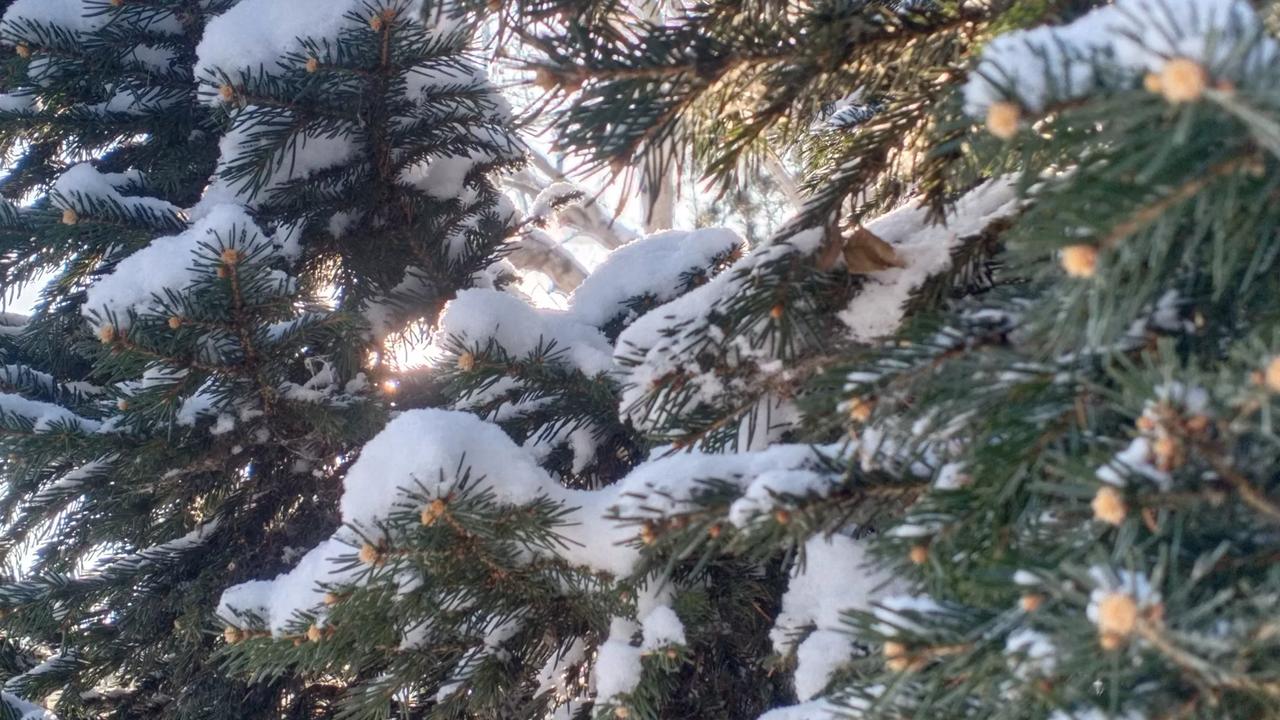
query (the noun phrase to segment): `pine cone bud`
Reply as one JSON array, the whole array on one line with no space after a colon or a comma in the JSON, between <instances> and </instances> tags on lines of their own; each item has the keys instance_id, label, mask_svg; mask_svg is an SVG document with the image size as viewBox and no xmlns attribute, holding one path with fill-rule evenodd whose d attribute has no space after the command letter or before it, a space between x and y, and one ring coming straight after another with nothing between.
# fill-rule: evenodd
<instances>
[{"instance_id":1,"label":"pine cone bud","mask_svg":"<svg viewBox=\"0 0 1280 720\"><path fill-rule=\"evenodd\" d=\"M117 400L117 407L119 411L123 412L128 410L130 406L129 400L125 398L121 398Z\"/></svg>"},{"instance_id":2,"label":"pine cone bud","mask_svg":"<svg viewBox=\"0 0 1280 720\"><path fill-rule=\"evenodd\" d=\"M1019 129L1021 117L1021 109L1017 104L1005 101L1000 101L989 106L986 121L986 127L993 136L1003 140L1008 140L1014 137Z\"/></svg>"},{"instance_id":3,"label":"pine cone bud","mask_svg":"<svg viewBox=\"0 0 1280 720\"><path fill-rule=\"evenodd\" d=\"M1160 72L1160 91L1167 101L1174 104L1198 101L1208 87L1209 79L1206 69L1199 63L1188 58L1172 58L1165 63Z\"/></svg>"},{"instance_id":4,"label":"pine cone bud","mask_svg":"<svg viewBox=\"0 0 1280 720\"><path fill-rule=\"evenodd\" d=\"M1162 94L1163 89L1161 77L1158 73L1148 72L1143 79L1143 86L1146 91L1155 94Z\"/></svg>"},{"instance_id":5,"label":"pine cone bud","mask_svg":"<svg viewBox=\"0 0 1280 720\"><path fill-rule=\"evenodd\" d=\"M1265 385L1268 390L1274 393L1280 393L1280 355L1272 359L1267 366L1264 373L1263 380Z\"/></svg>"},{"instance_id":6,"label":"pine cone bud","mask_svg":"<svg viewBox=\"0 0 1280 720\"><path fill-rule=\"evenodd\" d=\"M655 543L657 539L657 535L655 526L651 521L647 521L641 526L640 533L640 538L644 545L651 545Z\"/></svg>"},{"instance_id":7,"label":"pine cone bud","mask_svg":"<svg viewBox=\"0 0 1280 720\"><path fill-rule=\"evenodd\" d=\"M780 525L788 525L791 520L791 513L784 508L779 508L774 511L773 516L774 520Z\"/></svg>"},{"instance_id":8,"label":"pine cone bud","mask_svg":"<svg viewBox=\"0 0 1280 720\"><path fill-rule=\"evenodd\" d=\"M883 651L885 658L885 664L888 669L895 672L904 672L912 669L915 664L908 655L906 646L901 643L893 641L886 641L883 646Z\"/></svg>"},{"instance_id":9,"label":"pine cone bud","mask_svg":"<svg viewBox=\"0 0 1280 720\"><path fill-rule=\"evenodd\" d=\"M874 403L860 398L858 398L851 403L849 412L851 420L858 423L866 423L870 418L874 408Z\"/></svg>"},{"instance_id":10,"label":"pine cone bud","mask_svg":"<svg viewBox=\"0 0 1280 720\"><path fill-rule=\"evenodd\" d=\"M721 536L722 532L722 527L718 523L710 526L707 531L709 538L713 539L717 539Z\"/></svg>"},{"instance_id":11,"label":"pine cone bud","mask_svg":"<svg viewBox=\"0 0 1280 720\"><path fill-rule=\"evenodd\" d=\"M109 344L116 340L117 335L116 328L112 325L107 324L98 329L97 335L100 341L105 344Z\"/></svg>"},{"instance_id":12,"label":"pine cone bud","mask_svg":"<svg viewBox=\"0 0 1280 720\"><path fill-rule=\"evenodd\" d=\"M77 211L74 208L68 207L62 211L61 222L65 225L74 225L78 223L79 219Z\"/></svg>"},{"instance_id":13,"label":"pine cone bud","mask_svg":"<svg viewBox=\"0 0 1280 720\"><path fill-rule=\"evenodd\" d=\"M1099 488L1091 504L1095 520L1116 526L1121 525L1127 515L1127 506L1120 492L1107 484Z\"/></svg>"},{"instance_id":14,"label":"pine cone bud","mask_svg":"<svg viewBox=\"0 0 1280 720\"><path fill-rule=\"evenodd\" d=\"M307 73L312 74L318 71L320 64L318 58L313 56L308 58L305 64L305 69Z\"/></svg>"},{"instance_id":15,"label":"pine cone bud","mask_svg":"<svg viewBox=\"0 0 1280 720\"><path fill-rule=\"evenodd\" d=\"M1079 278L1089 278L1095 274L1098 257L1098 250L1093 245L1071 245L1062 249L1060 261L1062 266L1069 276Z\"/></svg>"},{"instance_id":16,"label":"pine cone bud","mask_svg":"<svg viewBox=\"0 0 1280 720\"><path fill-rule=\"evenodd\" d=\"M436 498L426 507L420 512L420 520L422 525L426 526L430 526L446 512L446 502L441 498Z\"/></svg>"},{"instance_id":17,"label":"pine cone bud","mask_svg":"<svg viewBox=\"0 0 1280 720\"><path fill-rule=\"evenodd\" d=\"M918 565L923 565L929 560L929 550L927 545L919 544L912 547L909 552L909 558L912 563Z\"/></svg>"},{"instance_id":18,"label":"pine cone bud","mask_svg":"<svg viewBox=\"0 0 1280 720\"><path fill-rule=\"evenodd\" d=\"M1125 593L1114 592L1107 595L1100 602L1098 606L1098 627L1103 636L1113 635L1123 639L1131 635L1135 628L1138 618L1138 610L1136 602L1133 597Z\"/></svg>"},{"instance_id":19,"label":"pine cone bud","mask_svg":"<svg viewBox=\"0 0 1280 720\"><path fill-rule=\"evenodd\" d=\"M458 370L465 372L469 372L475 368L475 355L468 350L459 355L456 364Z\"/></svg>"},{"instance_id":20,"label":"pine cone bud","mask_svg":"<svg viewBox=\"0 0 1280 720\"><path fill-rule=\"evenodd\" d=\"M224 265L231 266L237 265L242 259L242 255L238 249L229 247L222 250L219 258Z\"/></svg>"},{"instance_id":21,"label":"pine cone bud","mask_svg":"<svg viewBox=\"0 0 1280 720\"><path fill-rule=\"evenodd\" d=\"M342 599L341 595L331 592L327 592L324 596L322 601L325 606L331 607L338 604Z\"/></svg>"},{"instance_id":22,"label":"pine cone bud","mask_svg":"<svg viewBox=\"0 0 1280 720\"><path fill-rule=\"evenodd\" d=\"M360 561L365 564L375 566L380 566L385 564L385 553L380 548L369 543L364 543L361 548L358 556Z\"/></svg>"},{"instance_id":23,"label":"pine cone bud","mask_svg":"<svg viewBox=\"0 0 1280 720\"><path fill-rule=\"evenodd\" d=\"M306 637L309 642L316 643L320 642L324 636L322 629L317 625L313 623L309 627L306 633Z\"/></svg>"},{"instance_id":24,"label":"pine cone bud","mask_svg":"<svg viewBox=\"0 0 1280 720\"><path fill-rule=\"evenodd\" d=\"M26 44L20 43L15 46L15 52L20 58L27 59L31 57L31 50Z\"/></svg>"},{"instance_id":25,"label":"pine cone bud","mask_svg":"<svg viewBox=\"0 0 1280 720\"><path fill-rule=\"evenodd\" d=\"M218 91L218 95L221 101L228 103L232 102L236 96L235 88L231 84L227 83L221 85Z\"/></svg>"},{"instance_id":26,"label":"pine cone bud","mask_svg":"<svg viewBox=\"0 0 1280 720\"><path fill-rule=\"evenodd\" d=\"M1038 610L1042 605L1044 600L1044 596L1036 593L1026 593L1020 599L1019 604L1022 610L1027 613L1032 613Z\"/></svg>"},{"instance_id":27,"label":"pine cone bud","mask_svg":"<svg viewBox=\"0 0 1280 720\"><path fill-rule=\"evenodd\" d=\"M171 330L176 330L180 328L183 323L183 318L180 316L174 315L169 317L167 322L168 326Z\"/></svg>"},{"instance_id":28,"label":"pine cone bud","mask_svg":"<svg viewBox=\"0 0 1280 720\"><path fill-rule=\"evenodd\" d=\"M775 320L779 320L783 317L785 310L784 304L778 303L771 308L769 313L771 318Z\"/></svg>"},{"instance_id":29,"label":"pine cone bud","mask_svg":"<svg viewBox=\"0 0 1280 720\"><path fill-rule=\"evenodd\" d=\"M243 639L243 633L238 627L228 625L230 626L225 627L223 635L224 641L228 644L236 644Z\"/></svg>"}]
</instances>

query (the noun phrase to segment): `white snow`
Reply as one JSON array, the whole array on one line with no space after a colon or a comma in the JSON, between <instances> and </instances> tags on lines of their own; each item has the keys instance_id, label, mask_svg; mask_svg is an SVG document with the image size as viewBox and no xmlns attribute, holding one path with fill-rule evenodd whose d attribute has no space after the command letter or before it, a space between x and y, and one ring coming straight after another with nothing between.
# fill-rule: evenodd
<instances>
[{"instance_id":1,"label":"white snow","mask_svg":"<svg viewBox=\"0 0 1280 720\"><path fill-rule=\"evenodd\" d=\"M986 182L960 198L949 213L946 225L933 225L928 222L928 209L909 206L900 208L866 224L868 230L891 246L906 267L886 269L866 274L865 286L838 316L848 328L849 338L857 342L870 342L892 333L901 322L903 310L912 293L929 278L950 268L952 251L961 239L978 234L996 220L1012 215L1020 207L1014 178L1008 177Z\"/></svg>"},{"instance_id":2,"label":"white snow","mask_svg":"<svg viewBox=\"0 0 1280 720\"><path fill-rule=\"evenodd\" d=\"M655 608L641 619L643 638L641 651L651 651L673 645L684 645L686 641L685 637L684 626L672 608L664 605Z\"/></svg>"},{"instance_id":3,"label":"white snow","mask_svg":"<svg viewBox=\"0 0 1280 720\"><path fill-rule=\"evenodd\" d=\"M760 474L805 467L818 461L814 447L796 445L775 447L761 452L730 455L680 453L643 462L618 483L596 491L567 490L540 467L531 451L515 444L500 428L469 413L424 408L401 413L370 441L347 473L340 505L343 522L366 527L391 513L404 498L403 491L413 487L431 496L446 496L455 486L459 470L469 468L474 484L490 489L499 503L518 505L544 495L574 509L558 531L569 545L556 552L570 563L625 578L633 571L640 552L630 541L636 536L636 525L619 520L655 517L687 510L699 481L713 478L739 483L744 489ZM320 611L321 583L350 582L351 576L334 577L331 559L351 552L361 541L350 529L344 528L306 554L296 567L273 580L236 585L223 594L219 612L230 619L234 609L257 611L274 631L281 633L297 612ZM649 622L654 642L679 642L678 620L660 608L668 603L659 597L647 601L639 617ZM826 560L827 545L812 545L819 565ZM846 589L843 608L860 601ZM853 559L846 552L840 561L847 564Z\"/></svg>"},{"instance_id":4,"label":"white snow","mask_svg":"<svg viewBox=\"0 0 1280 720\"><path fill-rule=\"evenodd\" d=\"M624 618L613 618L608 639L599 646L593 672L599 703L607 703L619 695L630 692L638 684L642 670L641 659L641 649L630 644L630 638L635 630L635 623Z\"/></svg>"},{"instance_id":5,"label":"white snow","mask_svg":"<svg viewBox=\"0 0 1280 720\"><path fill-rule=\"evenodd\" d=\"M244 72L252 73L263 67L269 72L276 69L278 58L285 53L301 50L301 39L334 39L348 22L346 17L350 12L360 17L366 16L369 5L361 0L308 0L303 12L295 5L274 0L241 0L228 11L210 21L197 48L196 78L216 77L217 70L236 80L242 79ZM399 3L404 8L399 16L407 21L419 15L420 0ZM38 3L45 0L26 0Z\"/></svg>"},{"instance_id":6,"label":"white snow","mask_svg":"<svg viewBox=\"0 0 1280 720\"><path fill-rule=\"evenodd\" d=\"M25 28L25 23L33 21L46 25L54 25L73 32L82 33L90 32L103 26L111 19L109 14L89 15L92 9L86 0L15 0L5 12L0 24L0 29L6 36L35 42L39 37Z\"/></svg>"},{"instance_id":7,"label":"white snow","mask_svg":"<svg viewBox=\"0 0 1280 720\"><path fill-rule=\"evenodd\" d=\"M833 673L853 656L853 637L847 633L841 615L850 610L868 611L881 594L891 589L889 576L868 562L863 543L843 535L809 537L804 546L804 566L795 568L782 601L782 608L770 633L775 652L786 654L794 649L797 659L795 682L797 694L802 701L811 699L824 688ZM814 629L806 636L801 637L808 628Z\"/></svg>"},{"instance_id":8,"label":"white snow","mask_svg":"<svg viewBox=\"0 0 1280 720\"><path fill-rule=\"evenodd\" d=\"M47 432L53 430L55 425L65 425L73 430L90 431L96 430L101 424L96 421L81 417L67 409L55 404L28 399L16 394L0 393L0 413L6 420L10 418L21 418L30 423L34 432Z\"/></svg>"},{"instance_id":9,"label":"white snow","mask_svg":"<svg viewBox=\"0 0 1280 720\"><path fill-rule=\"evenodd\" d=\"M182 217L182 211L171 204L153 197L141 196L128 196L121 194L121 190L143 187L143 175L136 170L123 173L101 173L88 163L80 163L72 167L59 176L53 187L52 199L55 206L62 208L72 208L82 215L90 214L92 202L114 202L127 209L161 216Z\"/></svg>"},{"instance_id":10,"label":"white snow","mask_svg":"<svg viewBox=\"0 0 1280 720\"><path fill-rule=\"evenodd\" d=\"M261 245L271 247L269 239L260 231L242 207L235 205L219 205L212 208L188 229L176 235L159 238L122 260L111 273L95 281L87 290L83 313L100 326L110 324L109 317L114 315L120 329L128 328L130 322L129 313L159 312L155 299L166 290L180 291L192 284L199 275L194 265L198 253L210 254L201 244L219 248L219 237L226 246L234 245L243 253L249 253Z\"/></svg>"},{"instance_id":11,"label":"white snow","mask_svg":"<svg viewBox=\"0 0 1280 720\"><path fill-rule=\"evenodd\" d=\"M1053 103L1084 97L1104 84L1133 83L1141 72L1159 72L1168 58L1185 57L1203 63L1213 76L1246 79L1264 70L1275 61L1280 45L1265 34L1261 21L1245 0L1118 0L1113 4L1098 8L1068 24L1008 32L992 40L983 50L981 59L964 88L966 113L979 118L993 102L1013 98L1032 111L1040 111ZM1242 46L1249 51L1236 54Z\"/></svg>"},{"instance_id":12,"label":"white snow","mask_svg":"<svg viewBox=\"0 0 1280 720\"><path fill-rule=\"evenodd\" d=\"M478 343L482 346L491 339L511 354L518 357L531 353L541 345L554 341L556 349L563 352L563 360L589 375L609 372L613 369L612 349L607 340L596 328L582 322L571 312L534 308L511 294L482 288L462 290L447 306L441 318L439 337L453 336L463 340L467 346Z\"/></svg>"},{"instance_id":13,"label":"white snow","mask_svg":"<svg viewBox=\"0 0 1280 720\"><path fill-rule=\"evenodd\" d=\"M660 303L671 300L678 291L682 274L697 270L706 270L714 258L744 246L744 242L734 231L724 228L705 228L692 231L671 230L640 238L613 251L583 282L571 295L571 307L578 318L589 325L602 326L625 310L624 301L644 294L653 294Z\"/></svg>"},{"instance_id":14,"label":"white snow","mask_svg":"<svg viewBox=\"0 0 1280 720\"><path fill-rule=\"evenodd\" d=\"M847 711L824 698L772 710L760 716L758 720L835 720L839 718L848 718Z\"/></svg>"}]
</instances>

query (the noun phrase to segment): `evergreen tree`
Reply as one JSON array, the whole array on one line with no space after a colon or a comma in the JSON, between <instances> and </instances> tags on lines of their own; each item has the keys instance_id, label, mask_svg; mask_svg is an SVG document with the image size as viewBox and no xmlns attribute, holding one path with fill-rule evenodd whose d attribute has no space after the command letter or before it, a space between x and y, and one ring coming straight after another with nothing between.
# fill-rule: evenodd
<instances>
[{"instance_id":1,"label":"evergreen tree","mask_svg":"<svg viewBox=\"0 0 1280 720\"><path fill-rule=\"evenodd\" d=\"M508 273L498 259L513 228L510 208L494 189L490 172L519 162L520 149L507 130L509 112L469 55L467 23L425 23L407 3L318 2L306 14L268 2L67 2L13 2L2 23L19 61L0 125L16 160L6 182L6 291L53 273L30 323L4 338L5 560L11 576L0 588L5 631L21 654L7 663L6 700L48 700L63 718L316 717L326 713L342 690L321 676L231 677L213 652L224 640L210 613L227 585L282 569L336 525L339 483L352 451L381 427L392 404L381 383L392 366L395 339L435 323L440 306L462 287L500 285Z\"/></svg>"},{"instance_id":2,"label":"evergreen tree","mask_svg":"<svg viewBox=\"0 0 1280 720\"><path fill-rule=\"evenodd\" d=\"M225 593L219 611L240 642L229 650L231 665L251 672L331 673L352 686L346 708L358 717L381 717L388 709L428 717L751 717L818 693L853 647L839 628L840 597L797 565L799 555L821 557L821 568L865 599L883 577L857 582L864 547L851 536L880 512L899 508L906 493L887 472L872 475L878 487L868 492L864 473L849 474L849 449L834 443L845 431L810 436L800 423L800 398L846 339L869 342L892 331L908 307L981 288L997 232L1019 206L1011 183L984 183L961 202L950 227L932 227L930 211L904 208L863 226L864 203L853 188L808 207L782 232L746 255L723 232L659 233L620 249L576 291L567 311L537 310L500 291L471 290L452 300L431 346L432 368L406 376L396 403L403 412L365 448L344 479L343 527L275 580L244 584ZM594 80L587 61L539 61L539 75L586 82L561 126L570 143L579 128L625 132L653 117L608 94L651 71L618 69L622 61L649 62L642 51L598 49L591 33L630 43L620 27L635 18L584 7L567 41L535 37L528 23L546 8L517 8L510 28L541 50L611 52L614 65ZM963 15L944 9L891 11L876 5L866 13L911 25L916 35L892 47L921 52L947 68L962 62L967 45L953 37ZM838 146L856 158L859 128L804 125L796 150ZM882 127L884 148L897 148L932 126L924 110ZM931 165L901 162L875 164L869 186L908 184ZM791 503L809 495L826 498L837 517L792 517ZM761 17L805 34L829 19L816 8L813 15ZM640 26L674 46L682 27L703 17ZM795 77L784 70L820 48L808 48L771 64L782 84ZM655 70L647 92L667 92L666 79L690 68ZM785 116L826 112L806 93ZM869 62L886 48L869 41L865 57L850 50L848 64ZM591 122L572 120L575 103L601 109ZM734 30L749 13L707 27ZM793 684L785 672L799 655L802 667ZM866 312L848 312L851 299L866 302ZM929 45L933 31L954 42ZM917 84L902 87L924 103Z\"/></svg>"},{"instance_id":3,"label":"evergreen tree","mask_svg":"<svg viewBox=\"0 0 1280 720\"><path fill-rule=\"evenodd\" d=\"M115 144L94 146L90 164L46 170L47 198L7 213L40 248L57 231L95 249L32 322L58 311L63 335L42 346L32 330L4 336L11 392L0 397L8 447L5 531L16 581L0 587L10 710L55 691L65 717L652 718L1006 717L1010 718L1267 717L1275 714L1273 405L1280 390L1280 351L1274 329L1277 42L1244 0L1125 0L1093 10L1090 3L719 2L641 9L613 2L411 5L329 0L307 6L244 0L208 22L190 56L190 107L220 133L212 182L198 196L156 196L142 167L109 165ZM469 19L488 11L552 99L558 147L601 167L637 167L651 190L677 166L732 184L773 164L800 170L804 203L776 234L751 248L725 229L657 232L625 244L580 284L563 311L536 307L507 285L506 241L591 198L549 187L520 219L490 177L519 160L506 109L465 55ZM426 366L401 370L389 357L401 338L426 340ZM131 1L97 9L123 18Z\"/></svg>"}]
</instances>

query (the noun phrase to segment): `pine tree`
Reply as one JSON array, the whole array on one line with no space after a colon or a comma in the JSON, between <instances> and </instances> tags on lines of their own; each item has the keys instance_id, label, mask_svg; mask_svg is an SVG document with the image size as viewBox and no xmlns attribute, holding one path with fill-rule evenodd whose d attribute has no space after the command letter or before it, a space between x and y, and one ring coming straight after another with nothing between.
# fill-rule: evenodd
<instances>
[{"instance_id":1,"label":"pine tree","mask_svg":"<svg viewBox=\"0 0 1280 720\"><path fill-rule=\"evenodd\" d=\"M259 635L230 649L230 663L248 672L330 673L351 686L345 708L357 717L380 717L388 711L431 717L750 717L817 694L853 647L839 625L840 596L797 564L802 555L820 559L820 572L851 583L865 552L858 528L902 504L913 490L888 473L849 473L843 428L812 435L801 425L800 405L845 338L867 343L893 331L904 310L982 288L997 234L1019 206L1011 183L969 180L951 227L932 227L929 209L902 208L875 222L860 222L871 208L895 205L893 197L854 188L908 185L951 167L949 155L934 166L896 158L867 166L863 179L803 209L780 234L746 254L721 233L658 233L619 250L577 290L567 311L536 310L500 291L470 290L451 301L431 348L432 368L405 376L396 402L404 412L364 448L344 480L343 527L279 578L232 587L218 609L234 637ZM579 8L581 25L559 40L534 37L528 23L547 8L515 7L509 29L553 58L536 63L542 84L585 82L561 119L562 136L612 162L629 163L644 144L599 148L655 118L616 98L640 76L649 95L668 92L668 78L693 71L684 57L654 71L648 52L675 52L689 22L732 33L724 42L756 37L763 27L735 28L749 16L669 18L670 26L640 26L665 42L626 50L592 45L594 33L623 44L632 36L610 34L633 17ZM907 49L948 70L964 61L963 12L868 7L867 15L912 27L909 39L881 38L842 60L853 65ZM815 119L822 110L806 92L733 155L740 158L773 127L798 149L860 157L866 137L845 122L786 134L781 120L792 113ZM934 126L923 104L908 116L891 116L875 140L888 155ZM771 60L778 84L793 82L792 66L814 67L825 50L815 45ZM768 14L761 22L794 21L793 34L827 26L828 13L797 17ZM897 75L882 88L932 98ZM800 513L803 498L826 500L826 512ZM556 52L605 53L598 66ZM654 141L654 174L661 174L664 143ZM732 92L716 78L693 91ZM865 599L884 577L878 575L854 592ZM865 314L843 313L852 299L867 302ZM588 121L573 114L588 106L601 112Z\"/></svg>"},{"instance_id":2,"label":"pine tree","mask_svg":"<svg viewBox=\"0 0 1280 720\"><path fill-rule=\"evenodd\" d=\"M244 0L208 23L191 57L193 108L221 132L212 183L197 197L155 197L143 172L105 164L114 146L95 146L94 163L46 171L49 198L7 214L46 240L59 229L77 239L112 207L138 218L129 242L102 227L96 256L32 324L58 309L64 335L40 346L31 331L3 337L12 392L3 396L13 582L1 588L8 690L32 700L56 690L67 717L794 718L865 717L1267 717L1275 714L1273 406L1280 387L1274 317L1277 41L1243 0L1125 0L1094 10L1089 3L713 3L637 10L615 2L418 6L327 0L303 12L264 0ZM588 196L551 187L519 218L490 176L519 160L506 109L465 54L469 19L487 11L550 98L558 146L597 167L636 168L650 185L679 167L730 186L770 165L800 172L805 201L772 237L751 247L726 229L656 232L623 245L581 283L564 310L540 309L514 291L500 254ZM425 367L402 369L390 359L401 339L426 340ZM31 569L19 567L26 537L39 536Z\"/></svg>"},{"instance_id":3,"label":"pine tree","mask_svg":"<svg viewBox=\"0 0 1280 720\"><path fill-rule=\"evenodd\" d=\"M30 323L4 339L5 559L12 575L0 588L5 630L19 656L7 659L6 699L20 715L30 709L16 697L53 702L61 718L315 717L326 713L341 690L321 676L232 677L214 651L228 640L210 614L227 585L279 571L336 526L339 483L352 451L382 427L393 401L382 381L393 365L396 339L433 325L442 304L462 287L501 285L508 273L498 259L513 228L511 211L488 175L520 161L506 109L469 54L467 24L425 24L406 3L329 2L304 16L266 2L14 2L2 22L19 60L0 126L17 161L6 180L6 291L53 273Z\"/></svg>"}]
</instances>

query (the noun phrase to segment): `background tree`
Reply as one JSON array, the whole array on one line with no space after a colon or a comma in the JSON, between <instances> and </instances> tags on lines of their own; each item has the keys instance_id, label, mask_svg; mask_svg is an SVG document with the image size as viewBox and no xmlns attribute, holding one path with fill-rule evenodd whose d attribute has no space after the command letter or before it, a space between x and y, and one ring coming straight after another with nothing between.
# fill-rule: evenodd
<instances>
[{"instance_id":1,"label":"background tree","mask_svg":"<svg viewBox=\"0 0 1280 720\"><path fill-rule=\"evenodd\" d=\"M929 211L905 207L865 227L797 219L788 230L744 255L733 243L700 233L651 236L624 247L582 284L566 311L535 310L507 294L478 289L455 297L431 346L432 369L404 376L396 402L404 412L366 446L344 480L343 528L312 550L286 575L229 589L219 610L238 642L228 651L233 666L252 672L333 673L352 685L345 708L361 717L379 717L387 708L428 717L490 716L749 717L818 693L853 650L837 619L844 602L864 605L884 576L860 577L863 546L852 535L878 513L866 496L894 509L905 495L888 473L847 473L848 451L838 445L772 444L800 437L798 394L833 359L824 353L851 339L867 343L893 331L903 312L968 288L1003 223L1018 207L1012 184L989 182L963 200L949 227L932 228ZM827 498L845 517L793 522L789 502L810 495ZM797 551L826 559L820 570L842 590L833 592L796 565ZM589 31L608 34L629 17L605 14ZM623 105L602 124L644 115ZM863 492L868 476L887 490ZM794 685L785 671L800 662ZM908 122L895 131L924 131Z\"/></svg>"},{"instance_id":2,"label":"background tree","mask_svg":"<svg viewBox=\"0 0 1280 720\"><path fill-rule=\"evenodd\" d=\"M507 130L507 110L467 53L468 26L424 24L405 2L316 4L301 16L271 3L126 2L14 2L1 23L20 63L0 123L16 163L6 182L6 291L53 275L29 324L4 338L5 562L12 576L0 589L6 634L43 659L11 662L5 691L31 700L50 699L61 717L312 717L324 714L342 688L318 677L231 678L212 654L222 635L208 615L226 585L283 568L337 524L337 486L350 452L382 426L390 404L383 387L395 338L432 324L443 302L463 286L500 284L507 272L496 262L513 227L510 209L495 190L489 173L519 162L520 149Z\"/></svg>"}]
</instances>

